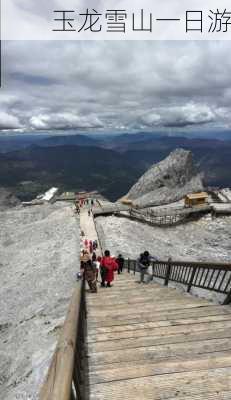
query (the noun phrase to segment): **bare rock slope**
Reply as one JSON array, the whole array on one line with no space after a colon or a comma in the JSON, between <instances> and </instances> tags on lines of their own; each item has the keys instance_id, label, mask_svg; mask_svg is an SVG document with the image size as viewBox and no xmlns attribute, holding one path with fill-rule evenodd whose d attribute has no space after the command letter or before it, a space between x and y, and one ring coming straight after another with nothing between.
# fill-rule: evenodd
<instances>
[{"instance_id":1,"label":"bare rock slope","mask_svg":"<svg viewBox=\"0 0 231 400\"><path fill-rule=\"evenodd\" d=\"M12 207L14 207L20 204L20 201L8 190L4 188L0 187L0 211L3 211Z\"/></svg>"},{"instance_id":2,"label":"bare rock slope","mask_svg":"<svg viewBox=\"0 0 231 400\"><path fill-rule=\"evenodd\" d=\"M37 399L37 394L43 380L61 328L75 283L76 272L79 262L79 223L73 213L72 207L63 203L24 208L18 207L0 213L0 255L0 279L1 283L0 292L1 303L0 314L0 399L8 400L23 399Z\"/></svg>"},{"instance_id":3,"label":"bare rock slope","mask_svg":"<svg viewBox=\"0 0 231 400\"><path fill-rule=\"evenodd\" d=\"M137 259L139 254L147 250L160 260L166 260L170 257L174 260L184 261L217 262L226 262L230 263L231 255L230 241L231 239L231 217L213 219L209 214L198 220L189 222L186 224L170 227L154 227L124 218L120 218L115 216L101 217L96 217L96 224L99 235L102 248L110 250L112 254L116 256L120 253L126 258ZM219 294L205 290L193 288L190 293L205 297L213 301L219 302L224 300L224 296ZM174 287L182 287L172 282L170 285ZM163 279L159 282L163 285Z\"/></svg>"},{"instance_id":4,"label":"bare rock slope","mask_svg":"<svg viewBox=\"0 0 231 400\"><path fill-rule=\"evenodd\" d=\"M145 206L154 205L167 204L178 200L188 193L195 192L203 190L203 184L200 176L197 172L193 161L192 152L181 149L176 149L165 159L159 163L152 166L138 181L129 191L126 197L132 200L136 205L147 207Z\"/></svg>"}]
</instances>

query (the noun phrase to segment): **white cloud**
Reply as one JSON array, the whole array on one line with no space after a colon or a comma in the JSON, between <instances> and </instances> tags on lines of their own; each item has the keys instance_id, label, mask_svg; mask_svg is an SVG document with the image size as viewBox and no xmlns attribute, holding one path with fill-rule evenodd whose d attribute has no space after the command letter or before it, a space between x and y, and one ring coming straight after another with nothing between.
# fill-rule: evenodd
<instances>
[{"instance_id":1,"label":"white cloud","mask_svg":"<svg viewBox=\"0 0 231 400\"><path fill-rule=\"evenodd\" d=\"M2 111L0 111L0 130L12 130L21 128L22 126L17 117L6 112Z\"/></svg>"},{"instance_id":2,"label":"white cloud","mask_svg":"<svg viewBox=\"0 0 231 400\"><path fill-rule=\"evenodd\" d=\"M81 129L85 130L93 128L103 129L107 131L145 129L155 130L172 128L185 130L191 126L226 127L231 125L230 99L231 87L230 75L231 55L228 42L94 42L29 42L3 42L3 48L5 71L3 75L4 88L1 92L2 111L17 118L25 129L44 130Z\"/></svg>"},{"instance_id":3,"label":"white cloud","mask_svg":"<svg viewBox=\"0 0 231 400\"><path fill-rule=\"evenodd\" d=\"M211 109L206 105L188 103L188 104L181 106L174 107L170 107L166 109L159 109L155 110L149 114L144 115L141 119L142 123L147 126L152 127L158 126L159 127L178 127L176 128L184 127L192 125L200 125L212 122L215 120L215 115Z\"/></svg>"},{"instance_id":4,"label":"white cloud","mask_svg":"<svg viewBox=\"0 0 231 400\"><path fill-rule=\"evenodd\" d=\"M102 128L103 126L102 122L96 117L92 116L84 117L80 117L76 115L69 113L65 113L61 114L51 114L53 115L42 114L34 116L30 119L30 124L32 129L39 130L62 130L81 129Z\"/></svg>"}]
</instances>

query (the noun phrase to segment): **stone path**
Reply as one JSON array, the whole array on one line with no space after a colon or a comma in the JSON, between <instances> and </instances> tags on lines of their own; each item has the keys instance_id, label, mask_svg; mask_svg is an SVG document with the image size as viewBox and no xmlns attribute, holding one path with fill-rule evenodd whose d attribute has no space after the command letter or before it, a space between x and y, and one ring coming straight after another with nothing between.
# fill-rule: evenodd
<instances>
[{"instance_id":1,"label":"stone path","mask_svg":"<svg viewBox=\"0 0 231 400\"><path fill-rule=\"evenodd\" d=\"M136 283L138 278L125 272L121 275L116 275L116 280L112 288L100 288L97 294L87 294L88 329L87 344L87 358L89 367L89 400L122 400L126 399L137 400L167 400L230 400L231 396L231 310L230 306L219 306L205 300L197 298L187 294L183 294L172 288L167 288L154 283L146 285Z\"/></svg>"}]
</instances>

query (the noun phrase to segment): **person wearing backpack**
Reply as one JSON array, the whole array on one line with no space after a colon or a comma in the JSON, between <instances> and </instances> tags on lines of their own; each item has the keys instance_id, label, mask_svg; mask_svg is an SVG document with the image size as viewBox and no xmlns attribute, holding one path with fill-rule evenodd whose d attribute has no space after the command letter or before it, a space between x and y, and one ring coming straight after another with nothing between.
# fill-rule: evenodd
<instances>
[{"instance_id":1,"label":"person wearing backpack","mask_svg":"<svg viewBox=\"0 0 231 400\"><path fill-rule=\"evenodd\" d=\"M87 281L91 293L97 293L97 285L96 272L96 268L94 264L93 264L87 251L84 251L83 255L81 257L81 271L83 272L84 276Z\"/></svg>"},{"instance_id":2,"label":"person wearing backpack","mask_svg":"<svg viewBox=\"0 0 231 400\"><path fill-rule=\"evenodd\" d=\"M149 283L152 278L148 270L150 265L151 265L151 261L156 261L158 260L154 257L150 256L149 252L148 251L144 251L144 253L140 254L140 256L137 261L138 267L140 271L140 279L139 283L145 283L145 282L144 278L146 274L148 277L146 283Z\"/></svg>"},{"instance_id":3,"label":"person wearing backpack","mask_svg":"<svg viewBox=\"0 0 231 400\"><path fill-rule=\"evenodd\" d=\"M124 265L124 259L120 253L119 255L116 260L116 261L118 265L118 274L122 273Z\"/></svg>"},{"instance_id":4,"label":"person wearing backpack","mask_svg":"<svg viewBox=\"0 0 231 400\"><path fill-rule=\"evenodd\" d=\"M114 258L110 256L110 253L107 249L104 254L104 256L101 260L101 275L102 281L101 286L105 287L105 282L107 282L107 287L111 287L111 283L114 279L114 271L118 270L118 265ZM103 271L103 275L102 273Z\"/></svg>"}]
</instances>

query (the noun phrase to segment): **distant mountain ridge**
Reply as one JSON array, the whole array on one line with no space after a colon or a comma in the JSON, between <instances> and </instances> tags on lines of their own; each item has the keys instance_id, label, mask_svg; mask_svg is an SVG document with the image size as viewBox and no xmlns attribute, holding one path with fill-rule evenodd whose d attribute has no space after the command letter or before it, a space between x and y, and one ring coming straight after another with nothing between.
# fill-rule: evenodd
<instances>
[{"instance_id":1,"label":"distant mountain ridge","mask_svg":"<svg viewBox=\"0 0 231 400\"><path fill-rule=\"evenodd\" d=\"M106 197L113 201L123 196L129 189L153 164L161 161L177 148L192 152L197 168L204 173L206 186L231 187L231 177L230 173L231 167L231 141L226 141L199 139L191 139L183 137L155 137L146 132L139 135L124 135L97 139L93 137L89 138L85 135L66 135L32 138L32 144L29 137L23 137L18 150L18 138L13 139L12 147L17 149L0 154L0 186L12 188L15 194L26 200L32 197L54 185L66 190L89 190L98 189ZM9 138L4 142L9 144Z\"/></svg>"},{"instance_id":2,"label":"distant mountain ridge","mask_svg":"<svg viewBox=\"0 0 231 400\"><path fill-rule=\"evenodd\" d=\"M40 146L44 147L49 146L63 146L67 145L82 146L101 146L101 141L86 135L82 135L78 134L79 135L75 135L51 136L43 140L40 144Z\"/></svg>"},{"instance_id":3,"label":"distant mountain ridge","mask_svg":"<svg viewBox=\"0 0 231 400\"><path fill-rule=\"evenodd\" d=\"M26 193L31 193L32 197L42 191L46 190L51 186L57 186L64 190L98 190L106 197L115 200L126 192L128 185L131 186L138 178L140 174L139 169L136 165L131 165L129 161L122 155L114 151L96 147L65 145L66 146L44 147L35 145L30 148L5 154L0 154L0 185L5 186L14 187L16 192L21 199L27 199ZM28 185L22 184L23 181L32 182Z\"/></svg>"},{"instance_id":4,"label":"distant mountain ridge","mask_svg":"<svg viewBox=\"0 0 231 400\"><path fill-rule=\"evenodd\" d=\"M0 153L5 153L19 150L29 148L34 145L37 145L42 147L55 146L69 145L88 146L101 146L101 141L86 135L79 135L81 134L73 135L53 135L35 134L27 135L21 134L19 135L0 135Z\"/></svg>"}]
</instances>

